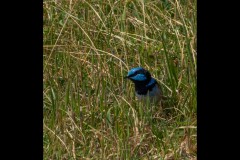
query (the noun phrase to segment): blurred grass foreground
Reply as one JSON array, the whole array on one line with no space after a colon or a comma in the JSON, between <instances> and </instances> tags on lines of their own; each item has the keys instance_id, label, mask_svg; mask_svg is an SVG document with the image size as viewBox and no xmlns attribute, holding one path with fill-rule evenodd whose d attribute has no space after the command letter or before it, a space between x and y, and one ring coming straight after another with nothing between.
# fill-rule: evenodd
<instances>
[{"instance_id":1,"label":"blurred grass foreground","mask_svg":"<svg viewBox=\"0 0 240 160\"><path fill-rule=\"evenodd\" d=\"M43 85L44 102L43 111L43 129L44 159L64 159L68 160L81 159L144 159L165 160L196 159L197 151L196 133L197 129L196 74L197 61L196 42L196 0L120 0L116 1L108 0L97 1L91 0L43 0L43 44L44 52ZM163 108L153 104L144 105L136 100L133 84L123 78L130 68L141 66L150 71L153 77L155 77L161 86L164 94L168 99L164 101Z\"/></svg>"}]
</instances>

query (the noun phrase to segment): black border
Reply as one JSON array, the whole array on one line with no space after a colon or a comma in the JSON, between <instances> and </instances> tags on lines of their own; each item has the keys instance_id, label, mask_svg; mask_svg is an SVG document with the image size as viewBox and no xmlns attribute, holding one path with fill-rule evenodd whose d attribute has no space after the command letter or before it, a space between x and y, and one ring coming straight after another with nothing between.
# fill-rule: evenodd
<instances>
[{"instance_id":1,"label":"black border","mask_svg":"<svg viewBox=\"0 0 240 160\"><path fill-rule=\"evenodd\" d=\"M219 1L198 1L197 22L197 57L198 61L197 68L197 92L198 90L197 99L198 104L197 109L197 128L198 160L219 159L235 159L234 156L237 156L239 151L237 146L239 141L238 139L239 134L237 134L239 117L239 112L234 110L239 107L239 101L234 105L234 101L238 100L240 96L236 93L239 82L237 76L239 72L238 65L239 64L237 56L239 52L237 48L239 45L238 37L239 25L237 25L237 19L239 19L239 14L233 12L239 12L238 4Z\"/></svg>"},{"instance_id":2,"label":"black border","mask_svg":"<svg viewBox=\"0 0 240 160\"><path fill-rule=\"evenodd\" d=\"M2 69L1 78L2 82L1 93L1 97L2 101L1 106L1 126L2 140L1 145L2 153L1 157L7 157L7 159L14 157L13 159L43 159L43 139L42 141L43 133L43 84L43 44L42 33L43 20L42 11L43 2L34 0L35 1L5 1L2 3L1 18L1 41L2 50L1 57L1 71Z\"/></svg>"}]
</instances>

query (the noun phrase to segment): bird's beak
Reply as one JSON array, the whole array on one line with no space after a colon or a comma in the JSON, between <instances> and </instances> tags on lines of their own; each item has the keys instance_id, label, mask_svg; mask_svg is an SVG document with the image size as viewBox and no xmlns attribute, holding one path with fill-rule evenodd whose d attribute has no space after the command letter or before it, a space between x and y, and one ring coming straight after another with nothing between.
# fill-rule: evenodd
<instances>
[{"instance_id":1,"label":"bird's beak","mask_svg":"<svg viewBox=\"0 0 240 160\"><path fill-rule=\"evenodd\" d=\"M124 79L129 78L128 76L125 76Z\"/></svg>"}]
</instances>

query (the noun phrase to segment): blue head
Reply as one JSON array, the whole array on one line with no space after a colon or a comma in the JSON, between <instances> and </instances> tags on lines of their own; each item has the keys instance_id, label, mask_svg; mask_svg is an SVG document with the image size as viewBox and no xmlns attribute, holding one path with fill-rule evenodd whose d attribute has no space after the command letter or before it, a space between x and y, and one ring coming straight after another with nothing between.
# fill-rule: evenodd
<instances>
[{"instance_id":1,"label":"blue head","mask_svg":"<svg viewBox=\"0 0 240 160\"><path fill-rule=\"evenodd\" d=\"M151 74L149 73L150 72L141 67L137 67L132 69L128 72L128 73L126 77L127 78L134 82L135 84L138 83L145 83L147 84L151 79Z\"/></svg>"}]
</instances>

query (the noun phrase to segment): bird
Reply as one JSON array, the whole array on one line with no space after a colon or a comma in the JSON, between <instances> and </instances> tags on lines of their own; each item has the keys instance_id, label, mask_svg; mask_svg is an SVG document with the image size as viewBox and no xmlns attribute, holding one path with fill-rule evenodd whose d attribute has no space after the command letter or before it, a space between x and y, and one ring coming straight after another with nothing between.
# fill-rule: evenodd
<instances>
[{"instance_id":1,"label":"bird","mask_svg":"<svg viewBox=\"0 0 240 160\"><path fill-rule=\"evenodd\" d=\"M137 68L132 68L125 77L133 82L135 86L135 94L138 99L138 100L146 102L149 98L150 102L157 102L161 101L162 97L162 91L159 84L158 83L155 78L152 77L149 71L141 67L135 67Z\"/></svg>"}]
</instances>

